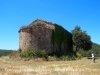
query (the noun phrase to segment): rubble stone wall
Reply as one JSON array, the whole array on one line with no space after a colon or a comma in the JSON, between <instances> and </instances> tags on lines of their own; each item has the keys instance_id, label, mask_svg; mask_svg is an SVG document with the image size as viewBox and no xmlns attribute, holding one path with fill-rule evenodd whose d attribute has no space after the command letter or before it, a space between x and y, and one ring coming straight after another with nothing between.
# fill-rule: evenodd
<instances>
[{"instance_id":1,"label":"rubble stone wall","mask_svg":"<svg viewBox=\"0 0 100 75\"><path fill-rule=\"evenodd\" d=\"M22 30L20 30L20 32L19 37L20 35L19 40L19 49L24 50L28 48L29 47L33 47L41 49L43 49L47 50L48 53L51 53L51 42L50 44L51 39L52 29L47 28L43 27L35 27L31 28L26 28Z\"/></svg>"}]
</instances>

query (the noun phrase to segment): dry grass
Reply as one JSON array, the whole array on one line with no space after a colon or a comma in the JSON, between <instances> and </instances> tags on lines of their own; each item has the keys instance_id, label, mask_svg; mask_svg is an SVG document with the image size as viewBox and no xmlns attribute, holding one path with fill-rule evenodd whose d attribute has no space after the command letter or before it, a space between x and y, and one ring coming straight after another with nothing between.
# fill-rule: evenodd
<instances>
[{"instance_id":1,"label":"dry grass","mask_svg":"<svg viewBox=\"0 0 100 75\"><path fill-rule=\"evenodd\" d=\"M88 59L77 60L71 61L46 61L48 62L44 61L39 62L29 61L18 61L12 60L7 57L0 57L0 75L100 75L100 59L97 59L95 64L94 62L93 64L92 60Z\"/></svg>"}]
</instances>

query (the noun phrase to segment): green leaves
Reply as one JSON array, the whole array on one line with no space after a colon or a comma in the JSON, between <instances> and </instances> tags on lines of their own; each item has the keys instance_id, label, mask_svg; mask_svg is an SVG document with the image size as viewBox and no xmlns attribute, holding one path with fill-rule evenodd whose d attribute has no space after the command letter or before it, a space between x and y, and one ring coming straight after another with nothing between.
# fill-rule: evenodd
<instances>
[{"instance_id":1,"label":"green leaves","mask_svg":"<svg viewBox=\"0 0 100 75\"><path fill-rule=\"evenodd\" d=\"M77 26L73 29L75 30L72 30L73 39L73 43L76 47L76 51L80 48L85 49L83 50L87 50L91 49L92 45L92 42L90 36L85 32L87 31L82 31L80 27L78 26Z\"/></svg>"},{"instance_id":2,"label":"green leaves","mask_svg":"<svg viewBox=\"0 0 100 75\"><path fill-rule=\"evenodd\" d=\"M72 45L73 47L72 42L72 34L63 28L62 26L55 24L55 28L56 29L52 30L51 41L52 46L53 45L53 48L52 48L54 52L58 53L59 54L64 53L68 53L69 52L67 51L72 52ZM56 45L57 48L55 52L54 50L54 47L56 47L54 45ZM64 47L62 51L62 44ZM63 51L64 51L65 52L63 52Z\"/></svg>"},{"instance_id":3,"label":"green leaves","mask_svg":"<svg viewBox=\"0 0 100 75\"><path fill-rule=\"evenodd\" d=\"M43 57L47 56L47 52L44 50L40 50L36 48L28 47L30 48L25 49L27 50L21 52L20 55L22 57L32 58L33 57Z\"/></svg>"}]
</instances>

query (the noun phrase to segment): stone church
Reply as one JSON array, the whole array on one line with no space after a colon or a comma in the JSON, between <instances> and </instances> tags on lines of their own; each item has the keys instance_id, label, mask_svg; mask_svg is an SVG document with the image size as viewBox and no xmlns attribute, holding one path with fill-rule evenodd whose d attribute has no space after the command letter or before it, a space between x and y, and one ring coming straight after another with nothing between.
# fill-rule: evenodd
<instances>
[{"instance_id":1,"label":"stone church","mask_svg":"<svg viewBox=\"0 0 100 75\"><path fill-rule=\"evenodd\" d=\"M28 26L24 26L20 28L19 33L19 49L21 49L23 51L29 47L37 48L41 50L44 49L48 52L46 53L52 53L53 52L51 47L52 47L51 41L52 31L53 30L55 29L55 23L50 22L39 19L37 19L30 24ZM71 44L70 42L71 46L69 46L71 47L67 46L68 48L66 49L70 49L72 52L72 36L70 39ZM56 47L57 46L54 46L54 50ZM63 49L63 44L62 47L61 49ZM68 33L70 33L69 31ZM67 37L66 38L67 40Z\"/></svg>"}]
</instances>

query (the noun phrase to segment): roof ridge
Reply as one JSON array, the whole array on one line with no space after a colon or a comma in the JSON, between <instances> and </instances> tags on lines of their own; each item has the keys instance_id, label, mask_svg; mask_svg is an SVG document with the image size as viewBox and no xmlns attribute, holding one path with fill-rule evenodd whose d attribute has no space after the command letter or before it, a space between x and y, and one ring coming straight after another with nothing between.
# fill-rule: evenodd
<instances>
[{"instance_id":1,"label":"roof ridge","mask_svg":"<svg viewBox=\"0 0 100 75\"><path fill-rule=\"evenodd\" d=\"M55 23L45 20L37 18L35 21L32 22L39 21L41 21L47 23L55 24Z\"/></svg>"},{"instance_id":2,"label":"roof ridge","mask_svg":"<svg viewBox=\"0 0 100 75\"><path fill-rule=\"evenodd\" d=\"M34 22L38 22L38 21L48 24L53 25L57 24L55 23L44 20L37 18L37 19L30 23L28 26L32 26Z\"/></svg>"}]
</instances>

